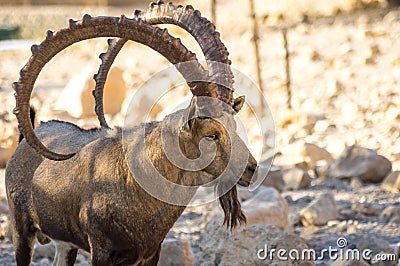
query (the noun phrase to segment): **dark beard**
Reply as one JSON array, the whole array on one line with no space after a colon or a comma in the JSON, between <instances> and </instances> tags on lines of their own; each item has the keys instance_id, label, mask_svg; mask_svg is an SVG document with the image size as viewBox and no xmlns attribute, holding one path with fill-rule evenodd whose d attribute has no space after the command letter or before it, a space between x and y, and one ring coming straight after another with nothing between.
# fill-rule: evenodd
<instances>
[{"instance_id":1,"label":"dark beard","mask_svg":"<svg viewBox=\"0 0 400 266\"><path fill-rule=\"evenodd\" d=\"M221 194L225 192L227 186L231 186L231 182L220 182L216 188L217 195L219 199L220 204L223 210L225 215L223 224L232 230L236 228L239 225L246 224L246 217L242 211L240 202L237 195L237 190L236 185L232 187L229 191L222 195Z\"/></svg>"}]
</instances>

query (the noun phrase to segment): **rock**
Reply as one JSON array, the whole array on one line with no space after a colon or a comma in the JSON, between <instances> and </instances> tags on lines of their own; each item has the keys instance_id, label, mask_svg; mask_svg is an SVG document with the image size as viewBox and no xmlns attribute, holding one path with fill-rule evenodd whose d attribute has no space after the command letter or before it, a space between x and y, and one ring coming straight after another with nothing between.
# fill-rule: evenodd
<instances>
[{"instance_id":1,"label":"rock","mask_svg":"<svg viewBox=\"0 0 400 266\"><path fill-rule=\"evenodd\" d=\"M39 263L40 266L47 266L52 265L52 264L48 258L44 258L40 260Z\"/></svg>"},{"instance_id":2,"label":"rock","mask_svg":"<svg viewBox=\"0 0 400 266\"><path fill-rule=\"evenodd\" d=\"M291 167L295 165L308 165L305 161L305 156L303 155L304 147L304 142L300 141L299 141L283 146L280 150L275 156L274 161L274 163L280 166ZM308 169L308 167L305 168Z\"/></svg>"},{"instance_id":3,"label":"rock","mask_svg":"<svg viewBox=\"0 0 400 266\"><path fill-rule=\"evenodd\" d=\"M394 171L388 175L384 180L381 185L385 190L395 193L399 193L400 191L400 171Z\"/></svg>"},{"instance_id":4,"label":"rock","mask_svg":"<svg viewBox=\"0 0 400 266\"><path fill-rule=\"evenodd\" d=\"M372 216L376 214L376 209L373 205L372 203L368 202L363 203L359 202L356 202L352 204L352 211L357 212L355 213L360 213L368 216Z\"/></svg>"},{"instance_id":5,"label":"rock","mask_svg":"<svg viewBox=\"0 0 400 266\"><path fill-rule=\"evenodd\" d=\"M0 198L0 215L3 214L9 214L9 207L6 200L1 200Z\"/></svg>"},{"instance_id":6,"label":"rock","mask_svg":"<svg viewBox=\"0 0 400 266\"><path fill-rule=\"evenodd\" d=\"M367 249L371 250L370 257L371 255L371 259L377 254L394 254L394 251L389 242L386 241L378 238L374 236L364 236L358 241L357 245L357 249L360 250L367 250ZM379 262L375 262L372 264L377 265L386 265L390 266L391 265L395 266L397 262L391 261L383 261Z\"/></svg>"},{"instance_id":7,"label":"rock","mask_svg":"<svg viewBox=\"0 0 400 266\"><path fill-rule=\"evenodd\" d=\"M273 225L278 228L283 230L288 228L289 224L288 222L289 220L288 213L289 215L288 205L286 201L279 193L276 189L269 187L259 187L255 195L250 199L242 204L243 210L247 218L247 225L258 224L268 224Z\"/></svg>"},{"instance_id":8,"label":"rock","mask_svg":"<svg viewBox=\"0 0 400 266\"><path fill-rule=\"evenodd\" d=\"M6 148L0 148L0 168L5 168L7 162L14 152L17 146L18 146L18 142L19 134L16 134L13 138L13 140L10 146Z\"/></svg>"},{"instance_id":9,"label":"rock","mask_svg":"<svg viewBox=\"0 0 400 266\"><path fill-rule=\"evenodd\" d=\"M326 225L328 221L332 220L336 220L338 217L338 212L336 204L334 197L332 193L321 194L323 195L314 200L306 207L300 212L302 224L305 226L315 225L318 226Z\"/></svg>"},{"instance_id":10,"label":"rock","mask_svg":"<svg viewBox=\"0 0 400 266\"><path fill-rule=\"evenodd\" d=\"M281 192L283 191L285 187L285 183L283 179L283 173L280 167L273 165L272 164L271 168L268 173L266 178L263 180L262 185L266 187L272 187Z\"/></svg>"},{"instance_id":11,"label":"rock","mask_svg":"<svg viewBox=\"0 0 400 266\"><path fill-rule=\"evenodd\" d=\"M379 217L379 219L385 222L386 223L399 223L400 225L400 206L388 206L382 211Z\"/></svg>"},{"instance_id":12,"label":"rock","mask_svg":"<svg viewBox=\"0 0 400 266\"><path fill-rule=\"evenodd\" d=\"M194 255L190 245L189 241L185 240L181 240L169 238L167 238L163 241L162 245L159 262L158 261L158 266L171 265L181 265L190 266L195 264L194 259Z\"/></svg>"},{"instance_id":13,"label":"rock","mask_svg":"<svg viewBox=\"0 0 400 266\"><path fill-rule=\"evenodd\" d=\"M376 151L358 146L354 145L347 148L337 160L327 166L324 172L324 175L329 178L345 178L358 177L364 182L378 182L382 181L385 177L391 170L391 162L386 158L382 156L377 154Z\"/></svg>"},{"instance_id":14,"label":"rock","mask_svg":"<svg viewBox=\"0 0 400 266\"><path fill-rule=\"evenodd\" d=\"M53 243L52 242L48 244L44 245L42 245L37 241L36 240L35 247L33 254L33 258L36 260L38 260L44 258L54 258L55 252L55 247Z\"/></svg>"},{"instance_id":15,"label":"rock","mask_svg":"<svg viewBox=\"0 0 400 266\"><path fill-rule=\"evenodd\" d=\"M364 184L363 183L359 177L352 177L350 184L351 188L354 189L361 189L359 188L363 187Z\"/></svg>"},{"instance_id":16,"label":"rock","mask_svg":"<svg viewBox=\"0 0 400 266\"><path fill-rule=\"evenodd\" d=\"M1 216L0 217L0 240L5 238L9 238L11 240L12 235L11 231L11 227L9 217L8 215L3 215Z\"/></svg>"},{"instance_id":17,"label":"rock","mask_svg":"<svg viewBox=\"0 0 400 266\"><path fill-rule=\"evenodd\" d=\"M259 224L239 228L231 232L223 227L221 227L221 220L217 219L209 222L201 236L199 242L200 251L197 255L196 265L276 265L280 266L287 265L314 265L311 261L287 260L280 260L276 257L276 253L272 253L272 261L269 257L272 248L276 250L283 249L288 252L293 249L297 250L301 255L301 251L308 248L306 241L294 234L280 230L271 225Z\"/></svg>"},{"instance_id":18,"label":"rock","mask_svg":"<svg viewBox=\"0 0 400 266\"><path fill-rule=\"evenodd\" d=\"M311 178L308 173L307 171L294 167L284 172L283 178L285 185L285 190L295 190L307 188L311 183Z\"/></svg>"},{"instance_id":19,"label":"rock","mask_svg":"<svg viewBox=\"0 0 400 266\"><path fill-rule=\"evenodd\" d=\"M329 265L334 266L367 266L369 265L366 261L361 258L359 259L349 258L338 258Z\"/></svg>"},{"instance_id":20,"label":"rock","mask_svg":"<svg viewBox=\"0 0 400 266\"><path fill-rule=\"evenodd\" d=\"M80 73L81 74L74 77L67 85L62 92L56 104L57 109L66 111L72 116L77 118L91 116L95 115L94 108L95 104L92 92L95 87L95 83L92 77L97 70L93 67L89 67ZM128 89L123 77L123 70L117 66L113 66L110 70L108 74L104 88L104 110L106 114L114 115L120 112L124 100Z\"/></svg>"},{"instance_id":21,"label":"rock","mask_svg":"<svg viewBox=\"0 0 400 266\"><path fill-rule=\"evenodd\" d=\"M310 159L310 161L314 166L317 162L321 161L325 161L329 162L333 160L334 159L330 153L325 149L320 147L315 144L311 143L305 143L304 145L304 149L303 154Z\"/></svg>"}]
</instances>

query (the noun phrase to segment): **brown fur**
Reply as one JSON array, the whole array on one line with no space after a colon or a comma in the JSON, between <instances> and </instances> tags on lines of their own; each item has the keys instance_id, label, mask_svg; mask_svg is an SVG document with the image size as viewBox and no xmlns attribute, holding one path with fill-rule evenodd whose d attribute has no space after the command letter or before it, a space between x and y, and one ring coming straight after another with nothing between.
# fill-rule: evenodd
<instances>
[{"instance_id":1,"label":"brown fur","mask_svg":"<svg viewBox=\"0 0 400 266\"><path fill-rule=\"evenodd\" d=\"M172 182L188 186L210 181L220 175L225 168L230 157L230 145L236 145L249 156L245 172L240 176L239 184L248 185L256 167L256 163L246 147L237 135L233 136L233 144L229 142L226 129L220 123L208 118L190 118L188 122L184 122L189 115L195 113L200 108L194 99L188 109L178 111L168 116L161 122L153 122L130 129L123 134L128 144L125 148L121 129L85 131L72 124L55 121L41 125L36 132L45 145L58 152L77 152L76 156L68 160L57 162L42 158L23 139L6 168L6 185L8 199L13 219L12 223L16 253L17 265L29 265L34 237L47 237L56 241L59 250L56 261L66 260L67 265L73 265L78 247L92 253L92 265L157 265L161 244L168 232L185 208L160 201L147 193L137 182L128 166L124 152L138 165L142 175L151 180L154 176L154 170L145 164L151 163L162 176ZM178 135L181 149L186 158L196 158L199 154L199 144L202 139L217 133L219 137L215 142L217 154L211 164L202 170L196 171L183 170L171 163L164 152L161 139L162 126L166 127L167 139ZM225 214L225 224L232 228L245 221L236 192L235 186L219 199ZM236 126L231 113L224 111L220 118L224 125L234 130ZM185 195L179 195L187 204L197 190L192 189ZM145 147L138 132L145 129ZM219 194L224 187L224 180L218 187ZM143 161L145 155L149 155L149 162ZM172 190L168 190L169 195L177 194ZM160 192L170 189L161 187Z\"/></svg>"}]
</instances>

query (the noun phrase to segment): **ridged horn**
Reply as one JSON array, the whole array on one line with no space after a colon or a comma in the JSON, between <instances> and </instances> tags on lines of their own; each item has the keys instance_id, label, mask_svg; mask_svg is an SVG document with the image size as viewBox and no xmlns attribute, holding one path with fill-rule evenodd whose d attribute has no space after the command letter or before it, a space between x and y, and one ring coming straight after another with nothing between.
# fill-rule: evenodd
<instances>
[{"instance_id":1,"label":"ridged horn","mask_svg":"<svg viewBox=\"0 0 400 266\"><path fill-rule=\"evenodd\" d=\"M215 30L215 26L205 18L201 16L200 12L189 5L185 7L181 6L176 6L171 3L165 4L162 0L157 3L151 3L147 11L136 10L134 14L135 18L142 19L147 23L152 25L159 24L171 24L176 25L184 29L192 35L198 43L204 54L208 65L210 81L215 83L207 83L211 90L215 86L217 89L217 95L211 95L211 97L216 97L232 106L233 104L233 74L230 68L231 62L228 57L229 54L225 46L220 39L220 34ZM109 46L107 52L103 54L102 61L98 73L95 78L96 86L93 92L95 99L95 110L102 127L108 127L104 114L103 101L104 86L106 78L111 66L119 52L127 41L126 39L113 39L108 42ZM192 86L196 87L194 81ZM196 91L192 92L196 95Z\"/></svg>"},{"instance_id":2,"label":"ridged horn","mask_svg":"<svg viewBox=\"0 0 400 266\"><path fill-rule=\"evenodd\" d=\"M202 67L197 61L196 55L188 50L180 41L170 35L166 31L150 25L139 19L128 19L123 16L119 17L95 17L93 18L89 15L84 15L83 19L80 21L69 20L69 28L64 28L55 33L49 33L44 41L38 45L33 45L31 49L32 54L26 65L21 69L19 80L12 85L15 91L16 106L13 112L16 116L19 124L19 128L29 144L38 152L45 157L52 160L65 160L71 158L75 154L58 154L47 149L36 136L29 118L30 99L34 84L40 72L46 63L50 61L54 56L64 49L73 44L80 41L100 37L116 37L130 40L141 43L166 56L169 61L174 65L183 61L194 61L194 64L186 64L179 70L185 78L189 78L194 74L202 75L206 78L207 74ZM208 95L210 89L207 88L203 95Z\"/></svg>"}]
</instances>

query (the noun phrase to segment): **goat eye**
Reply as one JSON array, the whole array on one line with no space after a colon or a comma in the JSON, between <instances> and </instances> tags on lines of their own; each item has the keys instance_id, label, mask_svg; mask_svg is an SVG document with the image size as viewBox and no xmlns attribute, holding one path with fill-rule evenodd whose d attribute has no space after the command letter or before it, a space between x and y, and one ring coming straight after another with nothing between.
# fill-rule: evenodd
<instances>
[{"instance_id":1,"label":"goat eye","mask_svg":"<svg viewBox=\"0 0 400 266\"><path fill-rule=\"evenodd\" d=\"M214 141L214 140L218 139L218 138L217 134L213 134L213 135L206 136L206 139L210 141Z\"/></svg>"}]
</instances>

